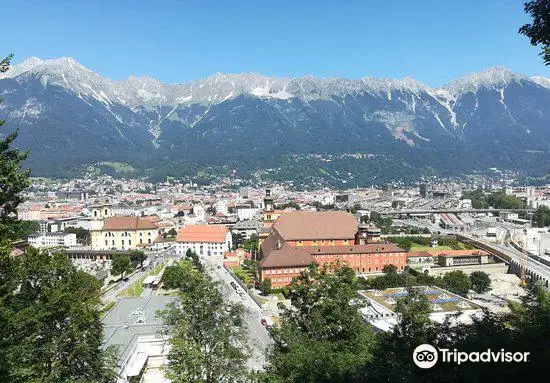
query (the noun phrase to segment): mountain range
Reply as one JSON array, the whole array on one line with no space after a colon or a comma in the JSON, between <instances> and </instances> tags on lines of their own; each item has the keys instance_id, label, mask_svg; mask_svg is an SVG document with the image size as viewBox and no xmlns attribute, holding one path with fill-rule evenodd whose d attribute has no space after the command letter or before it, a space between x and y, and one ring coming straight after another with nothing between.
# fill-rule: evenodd
<instances>
[{"instance_id":1,"label":"mountain range","mask_svg":"<svg viewBox=\"0 0 550 383\"><path fill-rule=\"evenodd\" d=\"M234 74L216 74L208 78L181 84L166 84L149 77L130 77L122 81L114 81L93 72L71 58L44 60L30 58L0 76L0 95L5 101L0 107L0 118L7 121L0 136L15 128L19 129L18 145L31 151L28 162L35 175L63 175L90 165L108 161L128 164L140 171L165 175L195 175L206 169L231 169L234 174L244 175L264 169L276 169L280 176L292 174L296 177L317 177L346 182L354 178L358 184L369 184L369 179L412 178L426 174L455 175L474 172L496 167L534 175L550 174L550 79L542 77L528 78L500 66L464 76L435 89L410 78L398 80L365 77L359 80L308 77L290 78L267 77L256 73Z\"/></svg>"}]
</instances>

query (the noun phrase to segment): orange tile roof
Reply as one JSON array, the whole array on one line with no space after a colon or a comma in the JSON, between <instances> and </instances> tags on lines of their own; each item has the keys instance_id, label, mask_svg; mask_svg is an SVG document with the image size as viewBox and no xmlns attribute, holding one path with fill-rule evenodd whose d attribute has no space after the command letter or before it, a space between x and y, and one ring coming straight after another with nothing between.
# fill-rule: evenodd
<instances>
[{"instance_id":1,"label":"orange tile roof","mask_svg":"<svg viewBox=\"0 0 550 383\"><path fill-rule=\"evenodd\" d=\"M339 211L313 212L315 211L293 211L282 214L275 222L273 226L285 240L320 240L343 239L354 239L358 227L358 223L355 217L351 214L345 212Z\"/></svg>"},{"instance_id":2,"label":"orange tile roof","mask_svg":"<svg viewBox=\"0 0 550 383\"><path fill-rule=\"evenodd\" d=\"M273 268L293 266L297 266L308 267L314 260L313 256L306 250L298 248L294 248L285 243L280 247L282 248L272 250L266 257L259 262L260 268Z\"/></svg>"},{"instance_id":3,"label":"orange tile roof","mask_svg":"<svg viewBox=\"0 0 550 383\"><path fill-rule=\"evenodd\" d=\"M104 222L102 230L109 230L113 231L122 230L148 230L157 229L156 225L148 220L139 218L134 216L115 216L113 217L107 218Z\"/></svg>"},{"instance_id":4,"label":"orange tile roof","mask_svg":"<svg viewBox=\"0 0 550 383\"><path fill-rule=\"evenodd\" d=\"M225 242L226 234L229 233L227 226L223 225L187 225L187 226L180 228L176 239L177 242L196 242L217 243L221 243Z\"/></svg>"},{"instance_id":5,"label":"orange tile roof","mask_svg":"<svg viewBox=\"0 0 550 383\"><path fill-rule=\"evenodd\" d=\"M429 251L427 251L431 253L435 256L439 256L439 255L443 256L458 257L464 256L483 255L490 255L487 251L479 249L475 249L467 250L469 249L465 249L461 250L447 250Z\"/></svg>"}]
</instances>

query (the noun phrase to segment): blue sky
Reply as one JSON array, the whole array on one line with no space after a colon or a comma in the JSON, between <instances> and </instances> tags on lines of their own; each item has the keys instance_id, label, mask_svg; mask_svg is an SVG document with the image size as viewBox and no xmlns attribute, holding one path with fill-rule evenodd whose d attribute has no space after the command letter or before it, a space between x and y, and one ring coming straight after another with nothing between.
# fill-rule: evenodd
<instances>
[{"instance_id":1,"label":"blue sky","mask_svg":"<svg viewBox=\"0 0 550 383\"><path fill-rule=\"evenodd\" d=\"M401 78L410 76L435 87L460 75L501 64L522 74L550 76L550 68L544 66L536 48L531 47L527 38L517 34L518 28L530 19L523 12L523 0L464 0L458 1L436 0L330 1L326 0L230 1L100 1L16 1L0 0L2 12L2 50L16 54L16 63L30 56L49 58L71 56L94 71L117 80L132 75L149 75L166 82L182 82L205 77L217 72L233 73L254 71L269 75L294 77L304 75L331 77L361 78L366 76Z\"/></svg>"}]
</instances>

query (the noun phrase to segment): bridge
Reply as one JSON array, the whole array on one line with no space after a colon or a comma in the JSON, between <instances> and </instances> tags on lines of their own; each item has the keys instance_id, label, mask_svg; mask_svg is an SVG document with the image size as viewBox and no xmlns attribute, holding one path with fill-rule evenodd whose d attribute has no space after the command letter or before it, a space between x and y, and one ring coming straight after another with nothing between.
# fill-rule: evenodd
<instances>
[{"instance_id":1,"label":"bridge","mask_svg":"<svg viewBox=\"0 0 550 383\"><path fill-rule=\"evenodd\" d=\"M512 249L492 243L462 232L460 233L440 228L433 224L428 224L417 222L411 222L407 220L398 220L402 224L414 227L427 227L433 231L438 231L442 234L455 236L459 241L468 242L477 247L487 251L502 260L510 266L510 272L519 276L521 269L521 249L515 244L511 242L517 249ZM548 288L550 285L550 262L540 257L527 253L528 256L526 264L526 275L535 280L542 280Z\"/></svg>"},{"instance_id":2,"label":"bridge","mask_svg":"<svg viewBox=\"0 0 550 383\"><path fill-rule=\"evenodd\" d=\"M533 212L533 209L470 209L417 209L395 210L372 210L377 213L383 216L402 216L425 215L431 214L450 213L456 214L469 213L496 213L504 211L521 213L526 212Z\"/></svg>"},{"instance_id":3,"label":"bridge","mask_svg":"<svg viewBox=\"0 0 550 383\"><path fill-rule=\"evenodd\" d=\"M480 248L489 252L509 264L511 273L512 272L519 275L520 273L522 261L521 259L522 255L516 250L509 249L502 246L496 245L464 233L455 233L456 238L460 241L468 242ZM535 281L543 281L547 288L550 284L550 265L546 260L528 255L526 266L526 275Z\"/></svg>"}]
</instances>

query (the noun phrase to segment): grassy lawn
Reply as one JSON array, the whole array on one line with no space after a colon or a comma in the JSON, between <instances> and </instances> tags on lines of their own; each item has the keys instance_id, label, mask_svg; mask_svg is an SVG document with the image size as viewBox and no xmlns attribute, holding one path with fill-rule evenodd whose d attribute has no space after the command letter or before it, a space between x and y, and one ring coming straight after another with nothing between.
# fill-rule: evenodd
<instances>
[{"instance_id":1,"label":"grassy lawn","mask_svg":"<svg viewBox=\"0 0 550 383\"><path fill-rule=\"evenodd\" d=\"M411 251L428 251L447 250L451 250L453 249L449 246L438 246L434 247L430 246L426 246L413 243L411 247Z\"/></svg>"},{"instance_id":2,"label":"grassy lawn","mask_svg":"<svg viewBox=\"0 0 550 383\"><path fill-rule=\"evenodd\" d=\"M245 284L252 283L254 282L254 277L251 272L247 269L243 269L241 266L237 267L231 268L231 270L239 279L243 280Z\"/></svg>"},{"instance_id":3,"label":"grassy lawn","mask_svg":"<svg viewBox=\"0 0 550 383\"><path fill-rule=\"evenodd\" d=\"M264 305L263 304L269 301L269 299L265 297L257 295L255 295L255 297L260 303L260 304Z\"/></svg>"},{"instance_id":4,"label":"grassy lawn","mask_svg":"<svg viewBox=\"0 0 550 383\"><path fill-rule=\"evenodd\" d=\"M163 268L164 267L164 263L161 263L153 268L149 275L158 275Z\"/></svg>"},{"instance_id":5,"label":"grassy lawn","mask_svg":"<svg viewBox=\"0 0 550 383\"><path fill-rule=\"evenodd\" d=\"M142 277L135 282L129 287L120 294L121 297L139 297L143 291L143 287L142 284L147 275Z\"/></svg>"},{"instance_id":6,"label":"grassy lawn","mask_svg":"<svg viewBox=\"0 0 550 383\"><path fill-rule=\"evenodd\" d=\"M100 316L102 317L114 306L116 302L113 301L113 302L108 303L100 312Z\"/></svg>"},{"instance_id":7,"label":"grassy lawn","mask_svg":"<svg viewBox=\"0 0 550 383\"><path fill-rule=\"evenodd\" d=\"M411 250L412 251L428 251L433 250L431 251L446 250L452 250L454 249L450 246L442 245L434 247L430 246L422 245L416 243L412 243ZM461 250L463 249L467 249L467 245L461 242L457 243Z\"/></svg>"}]
</instances>

